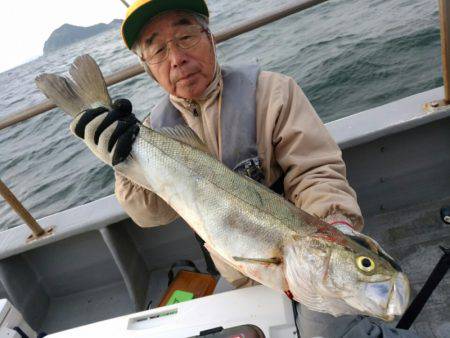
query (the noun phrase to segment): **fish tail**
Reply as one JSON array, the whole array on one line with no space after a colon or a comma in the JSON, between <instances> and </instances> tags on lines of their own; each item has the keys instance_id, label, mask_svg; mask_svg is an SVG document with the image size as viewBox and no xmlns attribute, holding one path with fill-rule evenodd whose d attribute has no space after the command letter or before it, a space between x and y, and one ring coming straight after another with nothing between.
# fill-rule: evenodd
<instances>
[{"instance_id":1,"label":"fish tail","mask_svg":"<svg viewBox=\"0 0 450 338\"><path fill-rule=\"evenodd\" d=\"M65 112L74 117L89 107L78 93L76 86L72 81L63 77L53 74L48 74L44 73L36 77L35 81L37 86L45 95L50 100Z\"/></svg>"},{"instance_id":2,"label":"fish tail","mask_svg":"<svg viewBox=\"0 0 450 338\"><path fill-rule=\"evenodd\" d=\"M69 72L73 80L53 74L40 74L35 80L37 87L55 104L64 111L73 117L76 117L81 112L87 109L102 106L109 108L112 106L111 99L104 79L100 69L93 58L88 55L83 55L76 58L71 67Z\"/></svg>"},{"instance_id":3,"label":"fish tail","mask_svg":"<svg viewBox=\"0 0 450 338\"><path fill-rule=\"evenodd\" d=\"M110 96L107 89L107 86L102 73L99 67L95 61L91 56L86 54L76 58L70 68L69 72L77 86L78 92L83 99L92 109L100 106L111 108L112 104Z\"/></svg>"}]
</instances>

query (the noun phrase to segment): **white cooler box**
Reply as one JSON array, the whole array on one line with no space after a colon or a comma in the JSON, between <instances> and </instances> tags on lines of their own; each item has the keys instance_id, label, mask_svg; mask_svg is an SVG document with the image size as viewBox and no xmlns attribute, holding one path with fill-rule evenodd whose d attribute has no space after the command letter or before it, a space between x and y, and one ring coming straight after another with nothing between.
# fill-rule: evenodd
<instances>
[{"instance_id":1,"label":"white cooler box","mask_svg":"<svg viewBox=\"0 0 450 338\"><path fill-rule=\"evenodd\" d=\"M266 337L279 338L288 338L296 337L291 301L284 295L262 286L256 286L248 288L221 293L193 300L107 320L46 336L50 338L95 337L139 338L177 338L197 336L203 331L219 327L227 328L249 324L259 327L264 333Z\"/></svg>"},{"instance_id":2,"label":"white cooler box","mask_svg":"<svg viewBox=\"0 0 450 338\"><path fill-rule=\"evenodd\" d=\"M29 326L24 320L22 316L7 299L0 299L0 338L21 338L21 335L13 328L18 327L25 334L30 338L36 338L36 334Z\"/></svg>"}]
</instances>

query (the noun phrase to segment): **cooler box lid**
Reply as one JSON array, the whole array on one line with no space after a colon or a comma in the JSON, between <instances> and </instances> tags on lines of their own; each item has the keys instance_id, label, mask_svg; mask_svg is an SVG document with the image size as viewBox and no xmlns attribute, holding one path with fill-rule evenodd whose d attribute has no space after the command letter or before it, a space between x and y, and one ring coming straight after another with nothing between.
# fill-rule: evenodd
<instances>
[{"instance_id":1,"label":"cooler box lid","mask_svg":"<svg viewBox=\"0 0 450 338\"><path fill-rule=\"evenodd\" d=\"M95 337L140 338L165 338L198 336L203 331L219 327L226 329L242 325L253 325L261 329L266 337L279 338L291 338L296 337L291 301L283 294L262 286L256 286L212 295L184 302L91 324L47 336L49 338Z\"/></svg>"}]
</instances>

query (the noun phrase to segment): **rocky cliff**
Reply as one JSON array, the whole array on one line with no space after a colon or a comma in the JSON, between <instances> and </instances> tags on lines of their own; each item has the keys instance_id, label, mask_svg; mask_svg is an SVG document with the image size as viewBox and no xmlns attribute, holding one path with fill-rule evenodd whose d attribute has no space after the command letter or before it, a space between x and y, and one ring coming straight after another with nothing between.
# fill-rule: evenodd
<instances>
[{"instance_id":1,"label":"rocky cliff","mask_svg":"<svg viewBox=\"0 0 450 338\"><path fill-rule=\"evenodd\" d=\"M115 19L111 23L107 24L102 23L87 27L82 27L69 24L65 24L60 27L54 31L52 33L45 43L43 51L45 55L59 49L63 47L103 32L110 29L118 29L122 21L123 20Z\"/></svg>"}]
</instances>

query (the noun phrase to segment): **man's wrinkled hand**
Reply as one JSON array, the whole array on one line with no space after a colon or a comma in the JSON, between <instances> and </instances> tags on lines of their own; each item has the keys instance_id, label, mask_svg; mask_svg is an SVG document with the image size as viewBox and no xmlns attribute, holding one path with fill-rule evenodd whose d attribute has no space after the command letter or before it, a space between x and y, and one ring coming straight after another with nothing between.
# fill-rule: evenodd
<instances>
[{"instance_id":1,"label":"man's wrinkled hand","mask_svg":"<svg viewBox=\"0 0 450 338\"><path fill-rule=\"evenodd\" d=\"M106 107L101 107L84 111L77 116L70 124L70 129L72 133L83 140L91 151L101 160L105 163L113 166L125 160L130 153L132 145L139 131L139 122L132 112L131 102L125 99L121 99L114 102L110 111Z\"/></svg>"}]
</instances>

